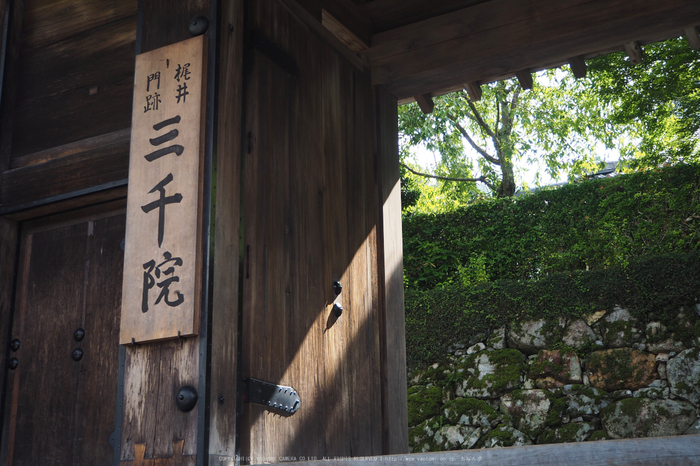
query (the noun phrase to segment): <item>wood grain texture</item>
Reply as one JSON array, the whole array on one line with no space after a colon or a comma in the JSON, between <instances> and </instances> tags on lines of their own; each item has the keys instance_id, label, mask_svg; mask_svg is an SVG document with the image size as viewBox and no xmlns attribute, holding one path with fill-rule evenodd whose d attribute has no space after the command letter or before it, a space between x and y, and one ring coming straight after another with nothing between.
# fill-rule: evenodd
<instances>
[{"instance_id":1,"label":"wood grain texture","mask_svg":"<svg viewBox=\"0 0 700 466\"><path fill-rule=\"evenodd\" d=\"M414 97L416 102L419 106L421 110L424 114L429 114L433 112L435 104L430 94L420 94Z\"/></svg>"},{"instance_id":2,"label":"wood grain texture","mask_svg":"<svg viewBox=\"0 0 700 466\"><path fill-rule=\"evenodd\" d=\"M373 33L383 32L437 16L457 11L490 0L443 0L439 2L420 0L371 0L358 5L358 10L371 21Z\"/></svg>"},{"instance_id":3,"label":"wood grain texture","mask_svg":"<svg viewBox=\"0 0 700 466\"><path fill-rule=\"evenodd\" d=\"M643 59L643 51L638 41L634 41L625 44L624 47L632 65L636 65L641 63Z\"/></svg>"},{"instance_id":4,"label":"wood grain texture","mask_svg":"<svg viewBox=\"0 0 700 466\"><path fill-rule=\"evenodd\" d=\"M3 172L0 176L0 206L9 208L99 185L126 179L128 175L128 163L129 145L128 141L122 141L113 144L50 160L44 163L14 169Z\"/></svg>"},{"instance_id":5,"label":"wood grain texture","mask_svg":"<svg viewBox=\"0 0 700 466\"><path fill-rule=\"evenodd\" d=\"M0 171L7 170L10 165L11 155L12 134L14 123L14 114L16 101L18 68L19 63L23 10L23 2L11 2L9 10L3 9L3 15L7 12L11 16L7 19L9 30L5 45L5 56L3 84L0 110L2 118L0 120Z\"/></svg>"},{"instance_id":6,"label":"wood grain texture","mask_svg":"<svg viewBox=\"0 0 700 466\"><path fill-rule=\"evenodd\" d=\"M170 458L145 458L146 452L146 446L143 444L139 444L135 445L136 456L133 461L125 461L121 463L130 466L194 466L196 463L196 456L183 456L184 444L183 440L173 441L173 456Z\"/></svg>"},{"instance_id":7,"label":"wood grain texture","mask_svg":"<svg viewBox=\"0 0 700 466\"><path fill-rule=\"evenodd\" d=\"M24 24L22 35L25 49L32 49L42 47L66 40L66 39L109 24L116 21L136 15L138 0L57 0L53 1L37 0L24 0L25 7Z\"/></svg>"},{"instance_id":8,"label":"wood grain texture","mask_svg":"<svg viewBox=\"0 0 700 466\"><path fill-rule=\"evenodd\" d=\"M258 405L246 405L242 427L241 453L255 461L283 457L374 454L381 451L381 415L378 299L376 242L377 190L372 142L372 93L368 74L358 69L274 1L256 3L249 21L296 60L300 76L292 77L266 56L254 50L246 68L248 72L246 127L251 143L245 157L244 236L246 253L243 314L243 375L295 387L303 403L299 411L291 417L278 416ZM333 292L332 283L339 279L345 288L337 298ZM334 301L343 306L343 314L336 319L331 311Z\"/></svg>"},{"instance_id":9,"label":"wood grain texture","mask_svg":"<svg viewBox=\"0 0 700 466\"><path fill-rule=\"evenodd\" d=\"M358 7L355 2L339 0L323 0L319 3L322 7L322 9L328 12L336 18L342 21L344 27L346 28L363 43L369 44L370 35L372 31L372 24L370 18L360 12Z\"/></svg>"},{"instance_id":10,"label":"wood grain texture","mask_svg":"<svg viewBox=\"0 0 700 466\"><path fill-rule=\"evenodd\" d=\"M539 69L542 63L563 62L567 57L585 55L636 40L663 35L671 37L681 33L686 27L700 23L700 6L693 0L672 0L665 2L648 2L644 0L612 0L604 3L581 0L520 2L516 0L493 0L469 8L375 35L368 53L372 57L373 83L382 84L399 99L443 89L458 82L483 81L488 78L507 75L524 68Z\"/></svg>"},{"instance_id":11,"label":"wood grain texture","mask_svg":"<svg viewBox=\"0 0 700 466\"><path fill-rule=\"evenodd\" d=\"M84 152L119 143L129 142L131 129L127 128L125 129L116 131L54 147L23 156L16 157L12 159L10 169L19 168L44 163L54 159Z\"/></svg>"},{"instance_id":12,"label":"wood grain texture","mask_svg":"<svg viewBox=\"0 0 700 466\"><path fill-rule=\"evenodd\" d=\"M408 452L408 424L407 403L405 325L403 282L403 250L401 216L400 172L398 153L398 112L395 98L381 87L376 86L375 93L377 157L381 178L379 199L382 216L380 223L379 274L381 286L382 331L382 402L384 454Z\"/></svg>"},{"instance_id":13,"label":"wood grain texture","mask_svg":"<svg viewBox=\"0 0 700 466\"><path fill-rule=\"evenodd\" d=\"M182 451L183 461L195 461L197 453L197 420L200 409L205 409L201 399L193 410L183 414L175 407L175 393L183 385L199 386L199 360L200 342L197 337L127 347L125 364L123 428L121 442L121 464L133 464L142 450L138 445L143 445L143 460L159 459L154 464L163 465L178 464L179 459L173 458L175 453L173 442L184 441ZM185 2L171 2L163 0L144 0L142 4L143 24L140 51L145 52L190 38L188 23L197 14L208 14L210 6L208 0L196 0Z\"/></svg>"},{"instance_id":14,"label":"wood grain texture","mask_svg":"<svg viewBox=\"0 0 700 466\"><path fill-rule=\"evenodd\" d=\"M203 406L200 402L192 411L185 413L178 410L175 403L177 391L184 385L198 386L199 346L196 338L191 338L136 346L127 346L126 351L124 389L124 408L122 425L121 462L133 461L138 458L139 445L145 445L144 459L169 458L174 456L173 440L184 440L183 455L188 456L196 455L197 420L198 410Z\"/></svg>"},{"instance_id":15,"label":"wood grain texture","mask_svg":"<svg viewBox=\"0 0 700 466\"><path fill-rule=\"evenodd\" d=\"M220 28L222 36L220 46L220 77L218 102L216 178L214 262L214 281L211 323L211 368L209 398L210 413L209 436L209 465L230 464L235 455L238 372L237 366L239 299L239 268L241 261L239 244L240 230L240 219L242 151L241 145L243 56L243 1L239 0L222 4Z\"/></svg>"},{"instance_id":16,"label":"wood grain texture","mask_svg":"<svg viewBox=\"0 0 700 466\"><path fill-rule=\"evenodd\" d=\"M6 412L7 443L3 448L7 464L105 464L110 463L114 453L107 440L114 427L114 407L116 403L116 383L118 367L118 345L113 330L119 316L120 274L122 253L118 245L124 233L124 211L109 215L44 225L34 231L30 225L25 231L16 312L12 335L22 343L15 355L21 364L11 375L13 389ZM85 338L80 343L73 338L76 328L85 328ZM83 351L83 358L76 362L70 356L77 347Z\"/></svg>"},{"instance_id":17,"label":"wood grain texture","mask_svg":"<svg viewBox=\"0 0 700 466\"><path fill-rule=\"evenodd\" d=\"M37 49L22 49L19 62L17 95L12 142L12 157L19 156L129 127L131 116L131 99L133 83L134 47L136 32L136 16L132 15L104 26Z\"/></svg>"},{"instance_id":18,"label":"wood grain texture","mask_svg":"<svg viewBox=\"0 0 700 466\"><path fill-rule=\"evenodd\" d=\"M0 334L7 342L12 340L11 329L13 306L13 299L19 242L19 227L17 222L0 216ZM7 384L9 372L6 368L6 362L10 357L9 345L5 344L0 349L0 357L3 362L0 380L2 391L1 401L7 397L8 390L12 385ZM3 439L2 444L6 444L6 437L7 431L5 422L2 423L3 430L0 434L0 439ZM0 419L6 420L10 417L5 417L5 403L0 405Z\"/></svg>"},{"instance_id":19,"label":"wood grain texture","mask_svg":"<svg viewBox=\"0 0 700 466\"><path fill-rule=\"evenodd\" d=\"M142 11L143 23L141 53L186 40L192 37L189 31L189 23L196 15L204 15L208 17L210 13L210 2L206 0L191 0L174 2L169 0L143 0Z\"/></svg>"},{"instance_id":20,"label":"wood grain texture","mask_svg":"<svg viewBox=\"0 0 700 466\"><path fill-rule=\"evenodd\" d=\"M203 144L206 89L207 43L206 36L200 36L139 55L136 64L130 153L125 268L120 334L120 344L139 343L195 335L199 332L201 294L202 229L204 149ZM145 97L159 96L160 103L152 110ZM181 77L180 70L187 65L190 75ZM157 73L161 76L149 84L148 77Z\"/></svg>"},{"instance_id":21,"label":"wood grain texture","mask_svg":"<svg viewBox=\"0 0 700 466\"><path fill-rule=\"evenodd\" d=\"M700 49L700 33L698 27L692 26L694 27L689 27L684 29L684 33L691 49L696 50Z\"/></svg>"}]
</instances>

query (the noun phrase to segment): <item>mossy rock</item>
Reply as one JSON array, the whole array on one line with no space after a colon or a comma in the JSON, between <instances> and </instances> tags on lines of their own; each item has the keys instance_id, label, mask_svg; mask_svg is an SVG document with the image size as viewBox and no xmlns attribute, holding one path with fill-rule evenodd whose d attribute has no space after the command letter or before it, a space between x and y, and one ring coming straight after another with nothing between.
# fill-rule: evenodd
<instances>
[{"instance_id":1,"label":"mossy rock","mask_svg":"<svg viewBox=\"0 0 700 466\"><path fill-rule=\"evenodd\" d=\"M477 448L486 448L501 447L518 446L531 445L532 441L526 434L510 426L503 424L501 424L479 440L477 444Z\"/></svg>"},{"instance_id":2,"label":"mossy rock","mask_svg":"<svg viewBox=\"0 0 700 466\"><path fill-rule=\"evenodd\" d=\"M551 392L544 390L535 389L533 390L515 390L501 397L500 411L513 419L512 423L514 427L523 432L534 439L542 430L545 427L550 409L555 398Z\"/></svg>"},{"instance_id":3,"label":"mossy rock","mask_svg":"<svg viewBox=\"0 0 700 466\"><path fill-rule=\"evenodd\" d=\"M485 428L461 425L448 425L441 428L434 434L434 439L436 451L461 450L472 448L480 439L485 431L489 431L490 427Z\"/></svg>"},{"instance_id":4,"label":"mossy rock","mask_svg":"<svg viewBox=\"0 0 700 466\"><path fill-rule=\"evenodd\" d=\"M587 440L589 437L596 429L595 424L583 422L584 423L570 423L554 429L546 429L537 439L537 444L558 443L562 443L581 442Z\"/></svg>"},{"instance_id":5,"label":"mossy rock","mask_svg":"<svg viewBox=\"0 0 700 466\"><path fill-rule=\"evenodd\" d=\"M563 416L567 411L567 400L564 398L557 398L552 401L551 405L546 417L545 421L545 425L549 427L554 427L560 425L562 421Z\"/></svg>"},{"instance_id":6,"label":"mossy rock","mask_svg":"<svg viewBox=\"0 0 700 466\"><path fill-rule=\"evenodd\" d=\"M581 416L588 419L599 416L601 410L608 406L612 400L609 394L604 390L580 384L573 384L575 385L565 386L562 392L565 396L567 406L566 413L570 418L575 418Z\"/></svg>"},{"instance_id":7,"label":"mossy rock","mask_svg":"<svg viewBox=\"0 0 700 466\"><path fill-rule=\"evenodd\" d=\"M552 378L556 386L563 386L564 384L581 382L581 368L579 359L575 351L558 349L556 350L541 350L529 368L529 378L534 380L539 379Z\"/></svg>"},{"instance_id":8,"label":"mossy rock","mask_svg":"<svg viewBox=\"0 0 700 466\"><path fill-rule=\"evenodd\" d=\"M443 406L441 410L447 422L452 425L457 425L480 426L486 428L490 428L499 424L504 417L485 401L473 398L457 398L449 401Z\"/></svg>"},{"instance_id":9,"label":"mossy rock","mask_svg":"<svg viewBox=\"0 0 700 466\"><path fill-rule=\"evenodd\" d=\"M431 383L440 386L445 386L449 384L448 380L450 375L454 373L454 369L448 364L444 362L442 363L437 363L433 364L426 369L417 369L412 372L409 380L411 385L426 385Z\"/></svg>"},{"instance_id":10,"label":"mossy rock","mask_svg":"<svg viewBox=\"0 0 700 466\"><path fill-rule=\"evenodd\" d=\"M594 352L589 355L587 363L587 371L591 386L609 391L622 390L635 390L648 386L656 377L656 363L654 355L646 353L630 348L619 348L615 349Z\"/></svg>"},{"instance_id":11,"label":"mossy rock","mask_svg":"<svg viewBox=\"0 0 700 466\"><path fill-rule=\"evenodd\" d=\"M671 400L652 400L645 398L628 398L616 402L605 408L601 413L601 418L603 426L608 435L613 438L629 438L667 436L684 434L697 420L696 410L691 403Z\"/></svg>"},{"instance_id":12,"label":"mossy rock","mask_svg":"<svg viewBox=\"0 0 700 466\"><path fill-rule=\"evenodd\" d=\"M610 438L604 430L595 430L589 437L587 441L594 441L609 440Z\"/></svg>"},{"instance_id":13,"label":"mossy rock","mask_svg":"<svg viewBox=\"0 0 700 466\"><path fill-rule=\"evenodd\" d=\"M684 351L667 362L667 375L671 391L673 394L690 402L697 407L700 407L700 348L695 348Z\"/></svg>"},{"instance_id":14,"label":"mossy rock","mask_svg":"<svg viewBox=\"0 0 700 466\"><path fill-rule=\"evenodd\" d=\"M484 351L465 357L457 367L457 384L456 393L457 397L492 398L497 398L511 390L517 389L522 386L522 376L527 368L525 356L517 350L511 349Z\"/></svg>"},{"instance_id":15,"label":"mossy rock","mask_svg":"<svg viewBox=\"0 0 700 466\"><path fill-rule=\"evenodd\" d=\"M424 421L437 415L440 413L440 409L443 404L443 395L442 388L437 386L426 387L422 386L414 386L408 389L408 419L409 427L416 426Z\"/></svg>"},{"instance_id":16,"label":"mossy rock","mask_svg":"<svg viewBox=\"0 0 700 466\"><path fill-rule=\"evenodd\" d=\"M441 427L440 422L435 419L428 419L409 430L409 451L414 453L419 452L438 451L434 439L435 434Z\"/></svg>"}]
</instances>

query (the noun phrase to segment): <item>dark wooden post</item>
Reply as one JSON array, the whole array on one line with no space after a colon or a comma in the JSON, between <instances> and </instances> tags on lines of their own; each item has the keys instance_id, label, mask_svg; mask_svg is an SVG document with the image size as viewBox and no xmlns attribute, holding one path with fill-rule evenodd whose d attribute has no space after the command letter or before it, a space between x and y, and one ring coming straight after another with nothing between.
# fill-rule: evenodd
<instances>
[{"instance_id":1,"label":"dark wooden post","mask_svg":"<svg viewBox=\"0 0 700 466\"><path fill-rule=\"evenodd\" d=\"M209 422L208 465L232 464L236 453L237 398L238 367L237 363L239 294L239 223L241 184L241 140L243 53L243 0L222 2L219 23L220 38L219 61L219 92L217 100L216 187L213 268L214 275L210 341L210 360L211 366L208 392L210 409Z\"/></svg>"}]
</instances>

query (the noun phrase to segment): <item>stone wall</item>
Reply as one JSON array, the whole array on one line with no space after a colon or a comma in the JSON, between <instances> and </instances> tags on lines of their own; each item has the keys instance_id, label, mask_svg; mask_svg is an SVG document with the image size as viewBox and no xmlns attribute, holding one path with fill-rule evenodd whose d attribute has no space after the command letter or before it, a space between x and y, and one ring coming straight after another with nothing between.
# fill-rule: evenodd
<instances>
[{"instance_id":1,"label":"stone wall","mask_svg":"<svg viewBox=\"0 0 700 466\"><path fill-rule=\"evenodd\" d=\"M409 422L409 443L413 452L418 452L625 438L677 435L700 433L700 305L692 309L683 309L664 321L638 318L628 310L617 307L568 322L562 319L551 321L541 320L516 323L486 335L474 335L452 345L442 363L414 371L410 376L408 396Z\"/></svg>"}]
</instances>

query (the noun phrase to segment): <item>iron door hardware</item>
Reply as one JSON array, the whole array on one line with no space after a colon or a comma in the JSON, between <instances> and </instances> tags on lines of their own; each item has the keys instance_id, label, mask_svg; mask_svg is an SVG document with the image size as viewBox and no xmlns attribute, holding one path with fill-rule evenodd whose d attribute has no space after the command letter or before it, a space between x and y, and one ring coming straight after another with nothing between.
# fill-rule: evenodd
<instances>
[{"instance_id":1,"label":"iron door hardware","mask_svg":"<svg viewBox=\"0 0 700 466\"><path fill-rule=\"evenodd\" d=\"M183 412L188 412L192 410L195 406L197 402L199 397L197 391L193 386L188 385L180 388L178 391L176 398L176 405L179 410Z\"/></svg>"},{"instance_id":2,"label":"iron door hardware","mask_svg":"<svg viewBox=\"0 0 700 466\"><path fill-rule=\"evenodd\" d=\"M251 378L243 380L244 402L259 404L287 416L292 415L297 412L300 407L301 403L299 395L292 387L277 385Z\"/></svg>"}]
</instances>

